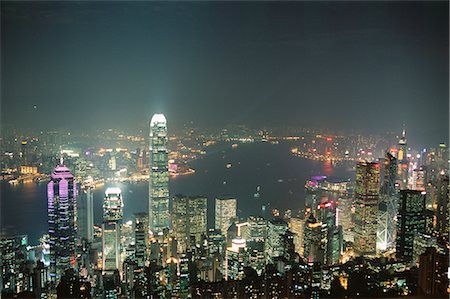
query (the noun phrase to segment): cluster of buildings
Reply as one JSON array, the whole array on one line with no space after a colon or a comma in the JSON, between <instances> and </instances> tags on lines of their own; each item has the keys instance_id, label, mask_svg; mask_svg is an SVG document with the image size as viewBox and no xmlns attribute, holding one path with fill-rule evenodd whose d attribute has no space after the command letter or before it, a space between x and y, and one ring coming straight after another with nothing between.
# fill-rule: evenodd
<instances>
[{"instance_id":1,"label":"cluster of buildings","mask_svg":"<svg viewBox=\"0 0 450 299\"><path fill-rule=\"evenodd\" d=\"M448 153L445 146L423 153L414 160L409 155L404 131L397 147L386 152L381 160L361 160L356 162L355 182L332 182L316 177L306 183L307 198L304 208L294 215L290 212L281 217L278 211L270 220L257 214L243 219L238 216L238 200L232 196L215 198L213 228L208 228L207 217L209 206L207 197L190 195L171 195L169 191L169 163L167 121L163 114L154 114L150 123L148 211L135 214L131 223L123 221L123 201L121 189L113 186L107 188L103 200L102 225L94 226L93 185L86 182L79 183L63 161L54 169L47 187L48 217L48 234L38 246L29 246L26 235L0 240L0 286L3 298L12 298L23 295L45 298L248 298L392 297L404 295L448 296L450 290L448 278L450 205L449 198ZM324 197L322 192L336 193L337 197Z\"/></svg>"}]
</instances>

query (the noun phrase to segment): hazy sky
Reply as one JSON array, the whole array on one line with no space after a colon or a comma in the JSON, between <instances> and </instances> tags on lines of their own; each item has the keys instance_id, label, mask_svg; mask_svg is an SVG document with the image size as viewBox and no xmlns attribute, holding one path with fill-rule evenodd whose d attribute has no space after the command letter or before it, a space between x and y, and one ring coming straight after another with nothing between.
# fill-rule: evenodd
<instances>
[{"instance_id":1,"label":"hazy sky","mask_svg":"<svg viewBox=\"0 0 450 299\"><path fill-rule=\"evenodd\" d=\"M344 129L357 128L370 131L399 130L404 122L411 134L434 141L447 139L449 122L448 2L332 2L170 2L166 3L150 2L11 2L1 1L2 122L23 127L55 128L62 127L135 127L143 124L156 112L163 112L174 127L192 119L199 125L223 126L231 122L246 123L253 125L304 125Z\"/></svg>"}]
</instances>

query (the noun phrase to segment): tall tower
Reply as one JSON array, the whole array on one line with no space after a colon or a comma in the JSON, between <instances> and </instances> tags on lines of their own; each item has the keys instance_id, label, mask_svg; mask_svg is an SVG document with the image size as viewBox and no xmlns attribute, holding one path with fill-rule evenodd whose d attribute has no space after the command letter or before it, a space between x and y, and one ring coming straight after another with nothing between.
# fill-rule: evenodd
<instances>
[{"instance_id":1,"label":"tall tower","mask_svg":"<svg viewBox=\"0 0 450 299\"><path fill-rule=\"evenodd\" d=\"M123 214L123 205L121 193L121 189L116 187L111 187L106 189L103 205L103 222L102 227L103 231L102 238L102 258L103 272L107 274L112 274L117 269L121 269L120 252L120 237Z\"/></svg>"},{"instance_id":2,"label":"tall tower","mask_svg":"<svg viewBox=\"0 0 450 299\"><path fill-rule=\"evenodd\" d=\"M379 163L373 162L358 162L356 169L355 203L355 217L354 240L354 247L356 252L361 255L368 254L376 254L377 228L378 204L379 195L380 167Z\"/></svg>"},{"instance_id":3,"label":"tall tower","mask_svg":"<svg viewBox=\"0 0 450 299\"><path fill-rule=\"evenodd\" d=\"M65 270L75 267L76 263L75 245L76 231L75 214L76 216L76 200L77 194L76 183L72 174L68 168L61 164L56 167L51 175L51 179L47 186L48 204L48 214L50 254L50 280L55 283L60 279Z\"/></svg>"},{"instance_id":4,"label":"tall tower","mask_svg":"<svg viewBox=\"0 0 450 299\"><path fill-rule=\"evenodd\" d=\"M398 153L397 157L398 163L398 176L400 185L400 189L405 189L407 188L408 180L408 168L409 166L407 158L407 144L406 133L405 129L403 129L401 138L399 139L398 148Z\"/></svg>"},{"instance_id":5,"label":"tall tower","mask_svg":"<svg viewBox=\"0 0 450 299\"><path fill-rule=\"evenodd\" d=\"M215 203L215 228L221 230L222 234L226 236L227 235L227 231L230 226L233 222L237 220L237 200L234 198L225 197L223 198L216 198Z\"/></svg>"},{"instance_id":6,"label":"tall tower","mask_svg":"<svg viewBox=\"0 0 450 299\"><path fill-rule=\"evenodd\" d=\"M170 227L169 202L169 174L168 170L167 129L167 124L165 116L162 114L154 114L150 123L150 163L149 186L149 222L150 230L154 232L160 232L165 228Z\"/></svg>"},{"instance_id":7,"label":"tall tower","mask_svg":"<svg viewBox=\"0 0 450 299\"><path fill-rule=\"evenodd\" d=\"M383 251L391 249L395 246L395 241L396 225L395 220L398 208L397 203L398 193L396 187L397 176L398 172L397 167L397 159L387 151L384 158L383 177L383 182L380 191L380 197L378 217L377 244L377 251L383 252Z\"/></svg>"},{"instance_id":8,"label":"tall tower","mask_svg":"<svg viewBox=\"0 0 450 299\"><path fill-rule=\"evenodd\" d=\"M83 186L77 200L78 201L77 212L77 226L78 236L92 243L94 236L94 225L93 202L93 186Z\"/></svg>"},{"instance_id":9,"label":"tall tower","mask_svg":"<svg viewBox=\"0 0 450 299\"><path fill-rule=\"evenodd\" d=\"M195 241L195 245L201 244L202 235L206 236L207 230L207 198L203 197L189 197L181 195L178 195L173 198L173 229L178 242L178 253L184 253L192 244L193 238Z\"/></svg>"},{"instance_id":10,"label":"tall tower","mask_svg":"<svg viewBox=\"0 0 450 299\"><path fill-rule=\"evenodd\" d=\"M425 192L416 190L401 190L400 192L397 228L396 247L396 259L411 260L413 256L414 237L419 233L425 233Z\"/></svg>"}]
</instances>

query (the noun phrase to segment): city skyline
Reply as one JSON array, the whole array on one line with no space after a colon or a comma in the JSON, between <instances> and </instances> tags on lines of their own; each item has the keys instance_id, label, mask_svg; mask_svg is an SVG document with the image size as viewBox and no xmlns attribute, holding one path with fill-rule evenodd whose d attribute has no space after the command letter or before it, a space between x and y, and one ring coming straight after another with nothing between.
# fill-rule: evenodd
<instances>
[{"instance_id":1,"label":"city skyline","mask_svg":"<svg viewBox=\"0 0 450 299\"><path fill-rule=\"evenodd\" d=\"M1 66L0 163L0 297L61 299L208 298L442 298L450 296L450 277L449 82L449 2L439 1L392 2L376 1L297 1L113 2L1 1Z\"/></svg>"}]
</instances>

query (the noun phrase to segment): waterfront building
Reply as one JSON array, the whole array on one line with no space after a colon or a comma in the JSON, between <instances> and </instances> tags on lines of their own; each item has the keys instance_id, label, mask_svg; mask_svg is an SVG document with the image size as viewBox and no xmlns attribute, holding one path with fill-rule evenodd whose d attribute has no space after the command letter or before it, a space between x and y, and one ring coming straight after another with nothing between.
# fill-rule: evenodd
<instances>
[{"instance_id":1,"label":"waterfront building","mask_svg":"<svg viewBox=\"0 0 450 299\"><path fill-rule=\"evenodd\" d=\"M88 242L92 242L94 237L94 215L93 208L94 210L93 201L93 190L92 186L82 186L80 194L77 199L78 203L77 208L77 230L79 238L87 240Z\"/></svg>"},{"instance_id":2,"label":"waterfront building","mask_svg":"<svg viewBox=\"0 0 450 299\"><path fill-rule=\"evenodd\" d=\"M169 202L169 181L168 158L168 153L167 144L168 140L167 133L167 122L165 116L162 114L154 114L150 122L150 147L150 163L149 186L149 220L150 230L154 233L159 233L165 228L170 228Z\"/></svg>"},{"instance_id":3,"label":"waterfront building","mask_svg":"<svg viewBox=\"0 0 450 299\"><path fill-rule=\"evenodd\" d=\"M76 267L76 255L75 251L76 245L76 222L75 218L76 212L77 186L74 177L70 171L66 166L61 164L56 167L51 175L51 179L47 186L48 210L49 239L50 249L50 279L52 283L56 283L61 277L64 271Z\"/></svg>"},{"instance_id":4,"label":"waterfront building","mask_svg":"<svg viewBox=\"0 0 450 299\"><path fill-rule=\"evenodd\" d=\"M379 196L380 166L378 162L358 162L356 169L355 198L355 212L354 245L355 252L360 255L374 255L376 251L377 231L378 204Z\"/></svg>"},{"instance_id":5,"label":"waterfront building","mask_svg":"<svg viewBox=\"0 0 450 299\"><path fill-rule=\"evenodd\" d=\"M216 198L215 203L215 228L221 230L222 234L226 235L229 227L233 223L237 220L237 201L235 198L227 197L219 197L221 198Z\"/></svg>"}]
</instances>

